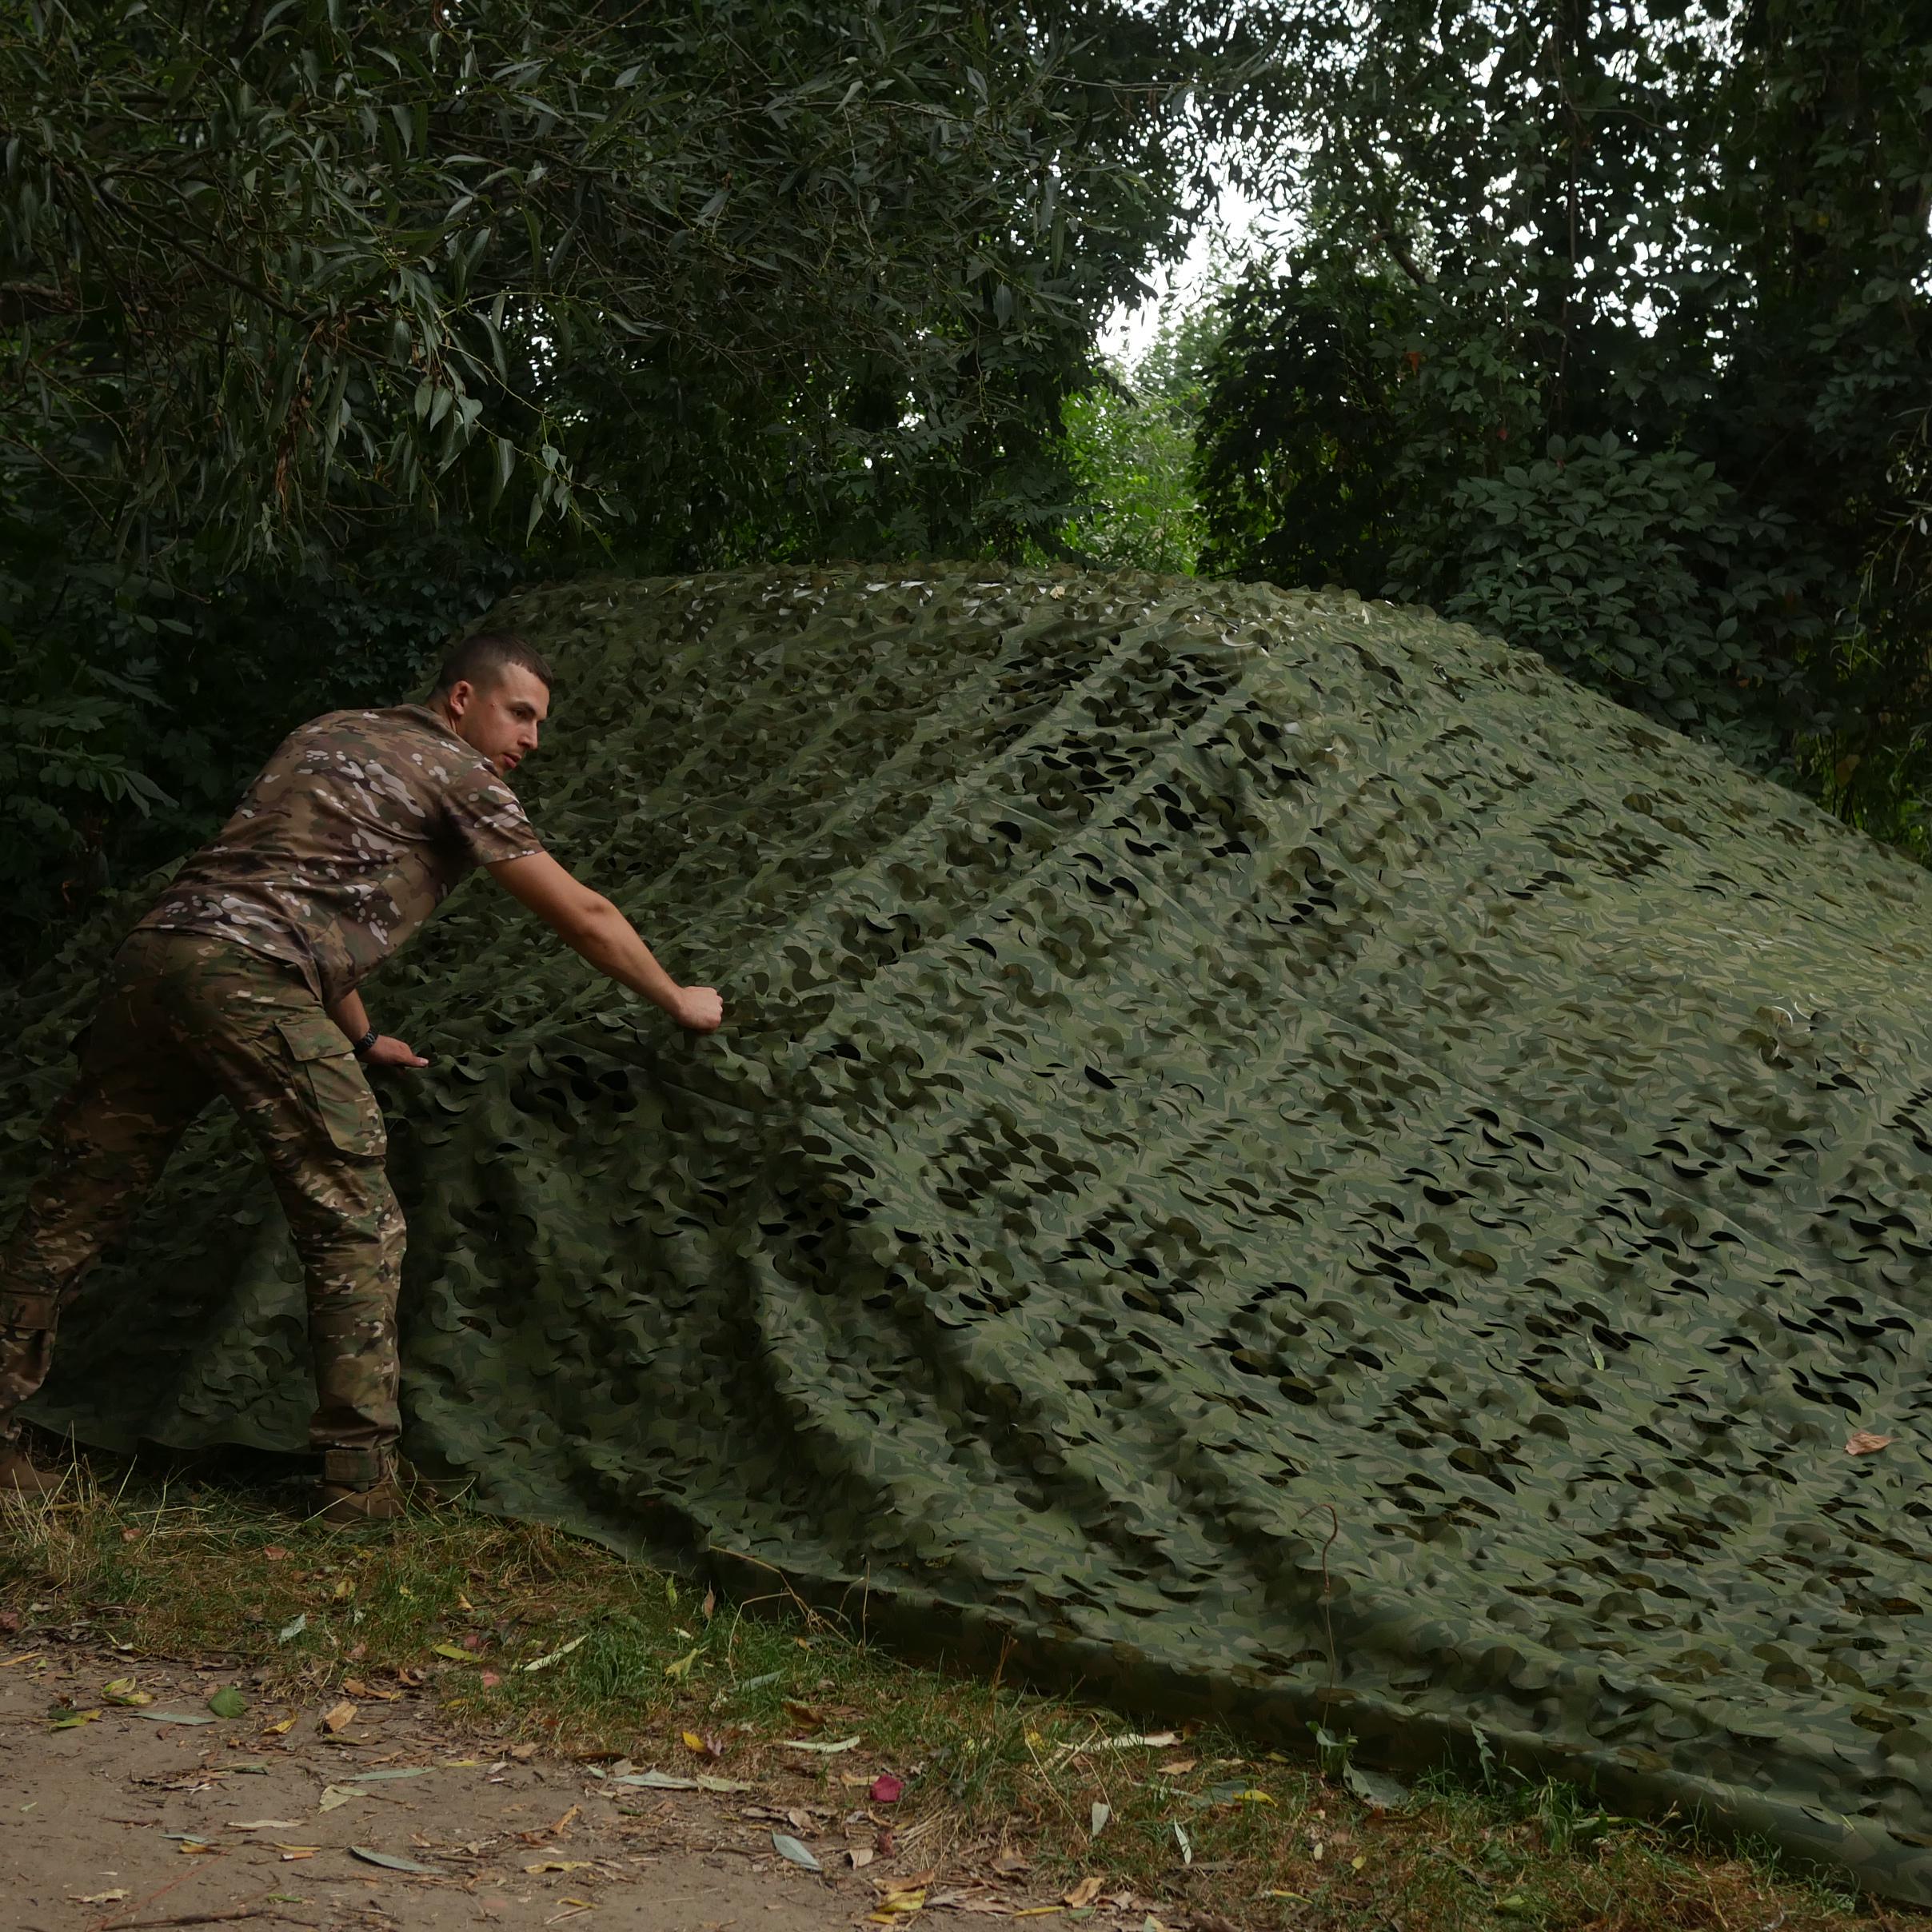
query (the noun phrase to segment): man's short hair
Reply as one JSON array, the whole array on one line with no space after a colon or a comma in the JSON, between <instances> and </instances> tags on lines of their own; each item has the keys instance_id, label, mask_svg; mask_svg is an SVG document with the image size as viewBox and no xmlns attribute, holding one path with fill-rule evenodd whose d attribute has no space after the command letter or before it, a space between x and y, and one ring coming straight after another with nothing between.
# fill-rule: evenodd
<instances>
[{"instance_id":1,"label":"man's short hair","mask_svg":"<svg viewBox=\"0 0 1932 1932\"><path fill-rule=\"evenodd\" d=\"M461 640L449 650L441 665L432 694L441 695L452 690L457 683L466 681L481 690L499 681L506 670L514 666L530 672L548 688L554 686L553 673L545 660L526 640L510 633L485 633Z\"/></svg>"}]
</instances>

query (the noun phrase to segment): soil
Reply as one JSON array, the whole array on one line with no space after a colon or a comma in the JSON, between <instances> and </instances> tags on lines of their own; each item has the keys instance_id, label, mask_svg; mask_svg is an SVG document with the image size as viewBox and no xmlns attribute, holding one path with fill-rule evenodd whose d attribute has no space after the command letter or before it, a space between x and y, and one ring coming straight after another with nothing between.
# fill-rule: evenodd
<instances>
[{"instance_id":1,"label":"soil","mask_svg":"<svg viewBox=\"0 0 1932 1932\"><path fill-rule=\"evenodd\" d=\"M0 1651L0 1926L6 1932L110 1932L261 1918L265 1925L431 1932L460 1926L576 1927L576 1932L812 1932L862 1922L919 1864L863 1788L848 1791L836 1775L764 1782L741 1795L641 1788L614 1782L651 1766L594 1766L491 1746L441 1726L426 1697L328 1694L301 1706L264 1702L235 1671L129 1659L98 1647L59 1645L20 1655ZM134 1708L105 1701L103 1686L132 1676L154 1702ZM206 1699L233 1684L248 1698L245 1716L213 1718ZM824 1869L816 1875L777 1853L774 1833L801 1842ZM99 1714L63 1729L64 1703ZM425 1867L420 1873L382 1866L369 1853ZM657 1768L685 1777L692 1766L667 1762Z\"/></svg>"}]
</instances>

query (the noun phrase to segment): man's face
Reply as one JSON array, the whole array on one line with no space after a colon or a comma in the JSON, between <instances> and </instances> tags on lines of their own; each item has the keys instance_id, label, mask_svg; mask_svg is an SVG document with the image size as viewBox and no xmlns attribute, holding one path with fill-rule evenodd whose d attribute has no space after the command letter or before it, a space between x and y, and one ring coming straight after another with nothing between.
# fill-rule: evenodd
<instances>
[{"instance_id":1,"label":"man's face","mask_svg":"<svg viewBox=\"0 0 1932 1932\"><path fill-rule=\"evenodd\" d=\"M497 680L480 686L460 680L445 697L444 705L457 735L483 756L501 775L507 776L538 744L540 727L547 717L549 693L543 681L521 665L507 665Z\"/></svg>"}]
</instances>

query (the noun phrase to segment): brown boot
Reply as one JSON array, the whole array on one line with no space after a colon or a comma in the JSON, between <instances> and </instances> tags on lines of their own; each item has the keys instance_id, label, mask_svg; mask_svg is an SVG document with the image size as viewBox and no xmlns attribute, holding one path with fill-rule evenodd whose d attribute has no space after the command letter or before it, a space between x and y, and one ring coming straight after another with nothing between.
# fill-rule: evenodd
<instances>
[{"instance_id":1,"label":"brown boot","mask_svg":"<svg viewBox=\"0 0 1932 1932\"><path fill-rule=\"evenodd\" d=\"M67 1477L37 1469L17 1444L0 1445L0 1495L10 1494L39 1498L51 1498L66 1486Z\"/></svg>"},{"instance_id":2,"label":"brown boot","mask_svg":"<svg viewBox=\"0 0 1932 1932\"><path fill-rule=\"evenodd\" d=\"M325 1450L317 1496L319 1520L333 1527L348 1527L400 1519L406 1513L407 1499L397 1479L394 1452L387 1447Z\"/></svg>"},{"instance_id":3,"label":"brown boot","mask_svg":"<svg viewBox=\"0 0 1932 1932\"><path fill-rule=\"evenodd\" d=\"M318 1519L326 1526L345 1527L399 1519L407 1514L407 1501L395 1481L386 1479L371 1487L361 1489L325 1483L318 1487Z\"/></svg>"}]
</instances>

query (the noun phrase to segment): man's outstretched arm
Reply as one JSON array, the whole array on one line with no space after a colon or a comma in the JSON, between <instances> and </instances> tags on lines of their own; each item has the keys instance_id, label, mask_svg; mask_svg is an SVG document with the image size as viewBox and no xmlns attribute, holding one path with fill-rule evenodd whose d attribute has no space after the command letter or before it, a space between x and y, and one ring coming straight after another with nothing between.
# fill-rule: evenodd
<instances>
[{"instance_id":1,"label":"man's outstretched arm","mask_svg":"<svg viewBox=\"0 0 1932 1932\"><path fill-rule=\"evenodd\" d=\"M689 1030L706 1033L717 1028L722 1020L722 999L712 988L681 988L664 970L624 915L610 901L577 880L546 852L491 864L488 868L498 884L549 924L571 948L604 974L656 1004Z\"/></svg>"}]
</instances>

